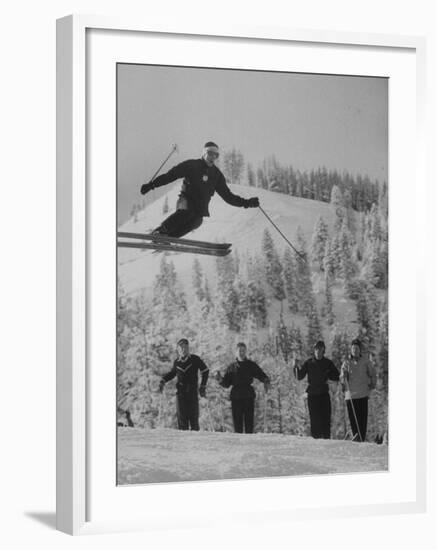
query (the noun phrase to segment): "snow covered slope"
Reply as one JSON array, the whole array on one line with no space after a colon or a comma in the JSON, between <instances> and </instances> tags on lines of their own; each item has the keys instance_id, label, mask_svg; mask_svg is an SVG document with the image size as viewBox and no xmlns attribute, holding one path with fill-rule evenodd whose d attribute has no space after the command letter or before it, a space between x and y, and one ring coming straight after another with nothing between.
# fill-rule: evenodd
<instances>
[{"instance_id":1,"label":"snow covered slope","mask_svg":"<svg viewBox=\"0 0 437 550\"><path fill-rule=\"evenodd\" d=\"M388 446L337 440L316 440L311 438L277 434L254 434L248 435L200 431L201 432L184 432L168 429L146 430L131 428L118 428L118 483L122 485L160 482L229 479L279 476L386 471L388 467Z\"/></svg>"},{"instance_id":2,"label":"snow covered slope","mask_svg":"<svg viewBox=\"0 0 437 550\"><path fill-rule=\"evenodd\" d=\"M203 226L190 234L189 238L212 241L224 241L233 243L233 252L238 252L240 256L260 251L263 232L267 227L281 253L287 245L259 209L246 209L233 207L224 202L218 195L214 195L210 205L211 218L204 218ZM312 200L293 197L261 189L239 185L230 185L232 192L246 198L258 195L262 207L290 240L294 243L297 226L301 226L309 246L314 225L321 215L331 228L333 220L333 210L330 204ZM119 266L118 273L121 284L128 293L150 288L154 278L158 272L161 255L146 251L119 248ZM179 191L179 185L138 213L136 217L123 224L118 230L125 231L146 232L156 227L167 216L162 213L165 198L168 197L171 213L174 209ZM192 264L195 256L190 254L171 255L178 275L184 284L190 281ZM206 274L214 271L215 257L197 256Z\"/></svg>"}]
</instances>

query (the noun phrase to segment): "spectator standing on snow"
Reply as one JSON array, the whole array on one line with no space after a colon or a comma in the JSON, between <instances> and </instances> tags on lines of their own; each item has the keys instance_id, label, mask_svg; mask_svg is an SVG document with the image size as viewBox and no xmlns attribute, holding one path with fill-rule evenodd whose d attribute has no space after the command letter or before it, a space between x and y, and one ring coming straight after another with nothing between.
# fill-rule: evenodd
<instances>
[{"instance_id":1,"label":"spectator standing on snow","mask_svg":"<svg viewBox=\"0 0 437 550\"><path fill-rule=\"evenodd\" d=\"M308 385L306 390L312 438L330 439L331 417L331 403L330 399L328 381L339 381L339 372L332 361L324 356L325 352L325 345L323 341L318 341L314 347L314 356L308 359L300 366L297 360L293 357L293 368L295 376L299 380L303 380L306 376L308 381Z\"/></svg>"},{"instance_id":2,"label":"spectator standing on snow","mask_svg":"<svg viewBox=\"0 0 437 550\"><path fill-rule=\"evenodd\" d=\"M178 357L174 362L172 369L162 376L159 386L159 391L162 392L166 383L176 377L177 381L176 385L177 391L177 410L178 428L181 430L199 430L199 405L198 394L202 397L206 397L206 388L209 372L208 368L199 356L189 353L189 343L187 339L183 338L177 342L177 349ZM198 384L198 373L202 374L200 386Z\"/></svg>"},{"instance_id":3,"label":"spectator standing on snow","mask_svg":"<svg viewBox=\"0 0 437 550\"><path fill-rule=\"evenodd\" d=\"M374 366L368 357L362 356L362 346L360 340L354 339L351 343L350 355L343 363L341 369L340 380L345 393L345 399L350 423L354 440L364 442L366 438L368 413L368 401L370 393L376 386L376 374Z\"/></svg>"},{"instance_id":4,"label":"spectator standing on snow","mask_svg":"<svg viewBox=\"0 0 437 550\"><path fill-rule=\"evenodd\" d=\"M247 348L245 343L241 342L237 344L237 356L235 361L228 366L223 376L218 371L216 377L222 387L228 388L232 387L230 395L234 428L236 433L253 433L254 425L254 407L256 395L252 383L255 378L263 383L265 392L268 393L270 386L270 382L269 378L259 366L254 362L247 358Z\"/></svg>"}]
</instances>

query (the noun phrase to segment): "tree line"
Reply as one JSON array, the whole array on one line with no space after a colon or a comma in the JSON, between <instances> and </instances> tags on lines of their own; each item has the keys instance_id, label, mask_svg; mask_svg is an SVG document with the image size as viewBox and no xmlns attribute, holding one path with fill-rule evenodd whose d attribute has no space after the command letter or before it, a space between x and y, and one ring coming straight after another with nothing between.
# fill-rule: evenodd
<instances>
[{"instance_id":1,"label":"tree line","mask_svg":"<svg viewBox=\"0 0 437 550\"><path fill-rule=\"evenodd\" d=\"M387 192L387 181L380 182L365 175L353 175L346 171L341 172L327 168L323 166L308 171L299 169L292 165L283 165L272 155L264 159L259 166L255 166L251 163L246 163L244 156L240 150L234 148L224 152L217 164L227 179L228 183L235 184L244 184L255 187L292 196L330 203L334 187L338 189L341 193L346 206L358 212L365 212L370 210L373 205L378 205L386 200ZM138 213L145 208L147 199L143 198L140 202L134 203L130 212L130 217L136 222L138 218ZM169 210L168 198L163 203L162 213L166 214Z\"/></svg>"},{"instance_id":2,"label":"tree line","mask_svg":"<svg viewBox=\"0 0 437 550\"><path fill-rule=\"evenodd\" d=\"M323 166L308 171L299 169L291 165L283 165L272 155L263 160L259 166L255 166L251 163L246 163L240 150L234 149L225 152L219 164L228 182L232 184L243 184L293 196L330 203L333 187L338 188L341 192L346 205L356 211L363 212L369 210L374 203L379 203L381 196L387 193L387 183L371 179L367 176L353 175L346 171L330 170Z\"/></svg>"}]
</instances>

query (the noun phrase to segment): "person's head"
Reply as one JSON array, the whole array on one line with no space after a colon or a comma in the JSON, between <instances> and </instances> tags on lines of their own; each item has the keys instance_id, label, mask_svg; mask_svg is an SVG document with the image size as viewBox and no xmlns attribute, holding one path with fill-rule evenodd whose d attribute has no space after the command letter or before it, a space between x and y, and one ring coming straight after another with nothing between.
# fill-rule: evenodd
<instances>
[{"instance_id":1,"label":"person's head","mask_svg":"<svg viewBox=\"0 0 437 550\"><path fill-rule=\"evenodd\" d=\"M247 353L247 348L245 343L241 342L239 342L236 347L237 349L237 359L242 360L246 359Z\"/></svg>"},{"instance_id":2,"label":"person's head","mask_svg":"<svg viewBox=\"0 0 437 550\"><path fill-rule=\"evenodd\" d=\"M208 166L213 166L216 160L218 159L219 155L219 150L218 145L211 141L210 141L206 143L205 143L202 156Z\"/></svg>"},{"instance_id":3,"label":"person's head","mask_svg":"<svg viewBox=\"0 0 437 550\"><path fill-rule=\"evenodd\" d=\"M325 351L325 345L323 341L322 340L318 340L314 346L314 354L315 358L319 360L323 358Z\"/></svg>"},{"instance_id":4,"label":"person's head","mask_svg":"<svg viewBox=\"0 0 437 550\"><path fill-rule=\"evenodd\" d=\"M351 343L351 355L353 358L357 358L361 356L361 343L359 339L353 339Z\"/></svg>"},{"instance_id":5,"label":"person's head","mask_svg":"<svg viewBox=\"0 0 437 550\"><path fill-rule=\"evenodd\" d=\"M187 339L185 338L181 338L177 343L177 350L179 357L186 357L189 353L189 343Z\"/></svg>"}]
</instances>

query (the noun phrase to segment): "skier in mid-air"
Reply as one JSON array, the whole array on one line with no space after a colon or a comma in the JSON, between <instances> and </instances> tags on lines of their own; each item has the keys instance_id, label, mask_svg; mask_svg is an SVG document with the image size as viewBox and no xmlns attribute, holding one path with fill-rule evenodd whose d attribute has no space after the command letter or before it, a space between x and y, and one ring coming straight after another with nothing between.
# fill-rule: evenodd
<instances>
[{"instance_id":1,"label":"skier in mid-air","mask_svg":"<svg viewBox=\"0 0 437 550\"><path fill-rule=\"evenodd\" d=\"M227 184L224 176L215 163L219 156L219 147L213 142L209 141L204 146L202 158L187 160L171 168L168 172L157 177L150 182L142 185L140 194L145 194L153 189L170 183L183 177L183 182L176 207L176 211L168 217L152 233L154 234L180 238L198 227L203 223L203 217L209 217L208 204L216 191L224 201L233 206L248 208L259 207L259 201L257 197L246 199L232 193Z\"/></svg>"},{"instance_id":2,"label":"skier in mid-air","mask_svg":"<svg viewBox=\"0 0 437 550\"><path fill-rule=\"evenodd\" d=\"M174 362L172 369L162 376L159 386L159 391L162 393L167 382L177 377L177 409L178 429L183 430L199 430L199 405L198 394L202 397L206 397L206 388L209 372L208 368L199 356L189 353L189 343L187 339L183 338L177 342L177 349L178 357ZM200 371L201 377L200 387L198 384L198 374Z\"/></svg>"}]
</instances>

